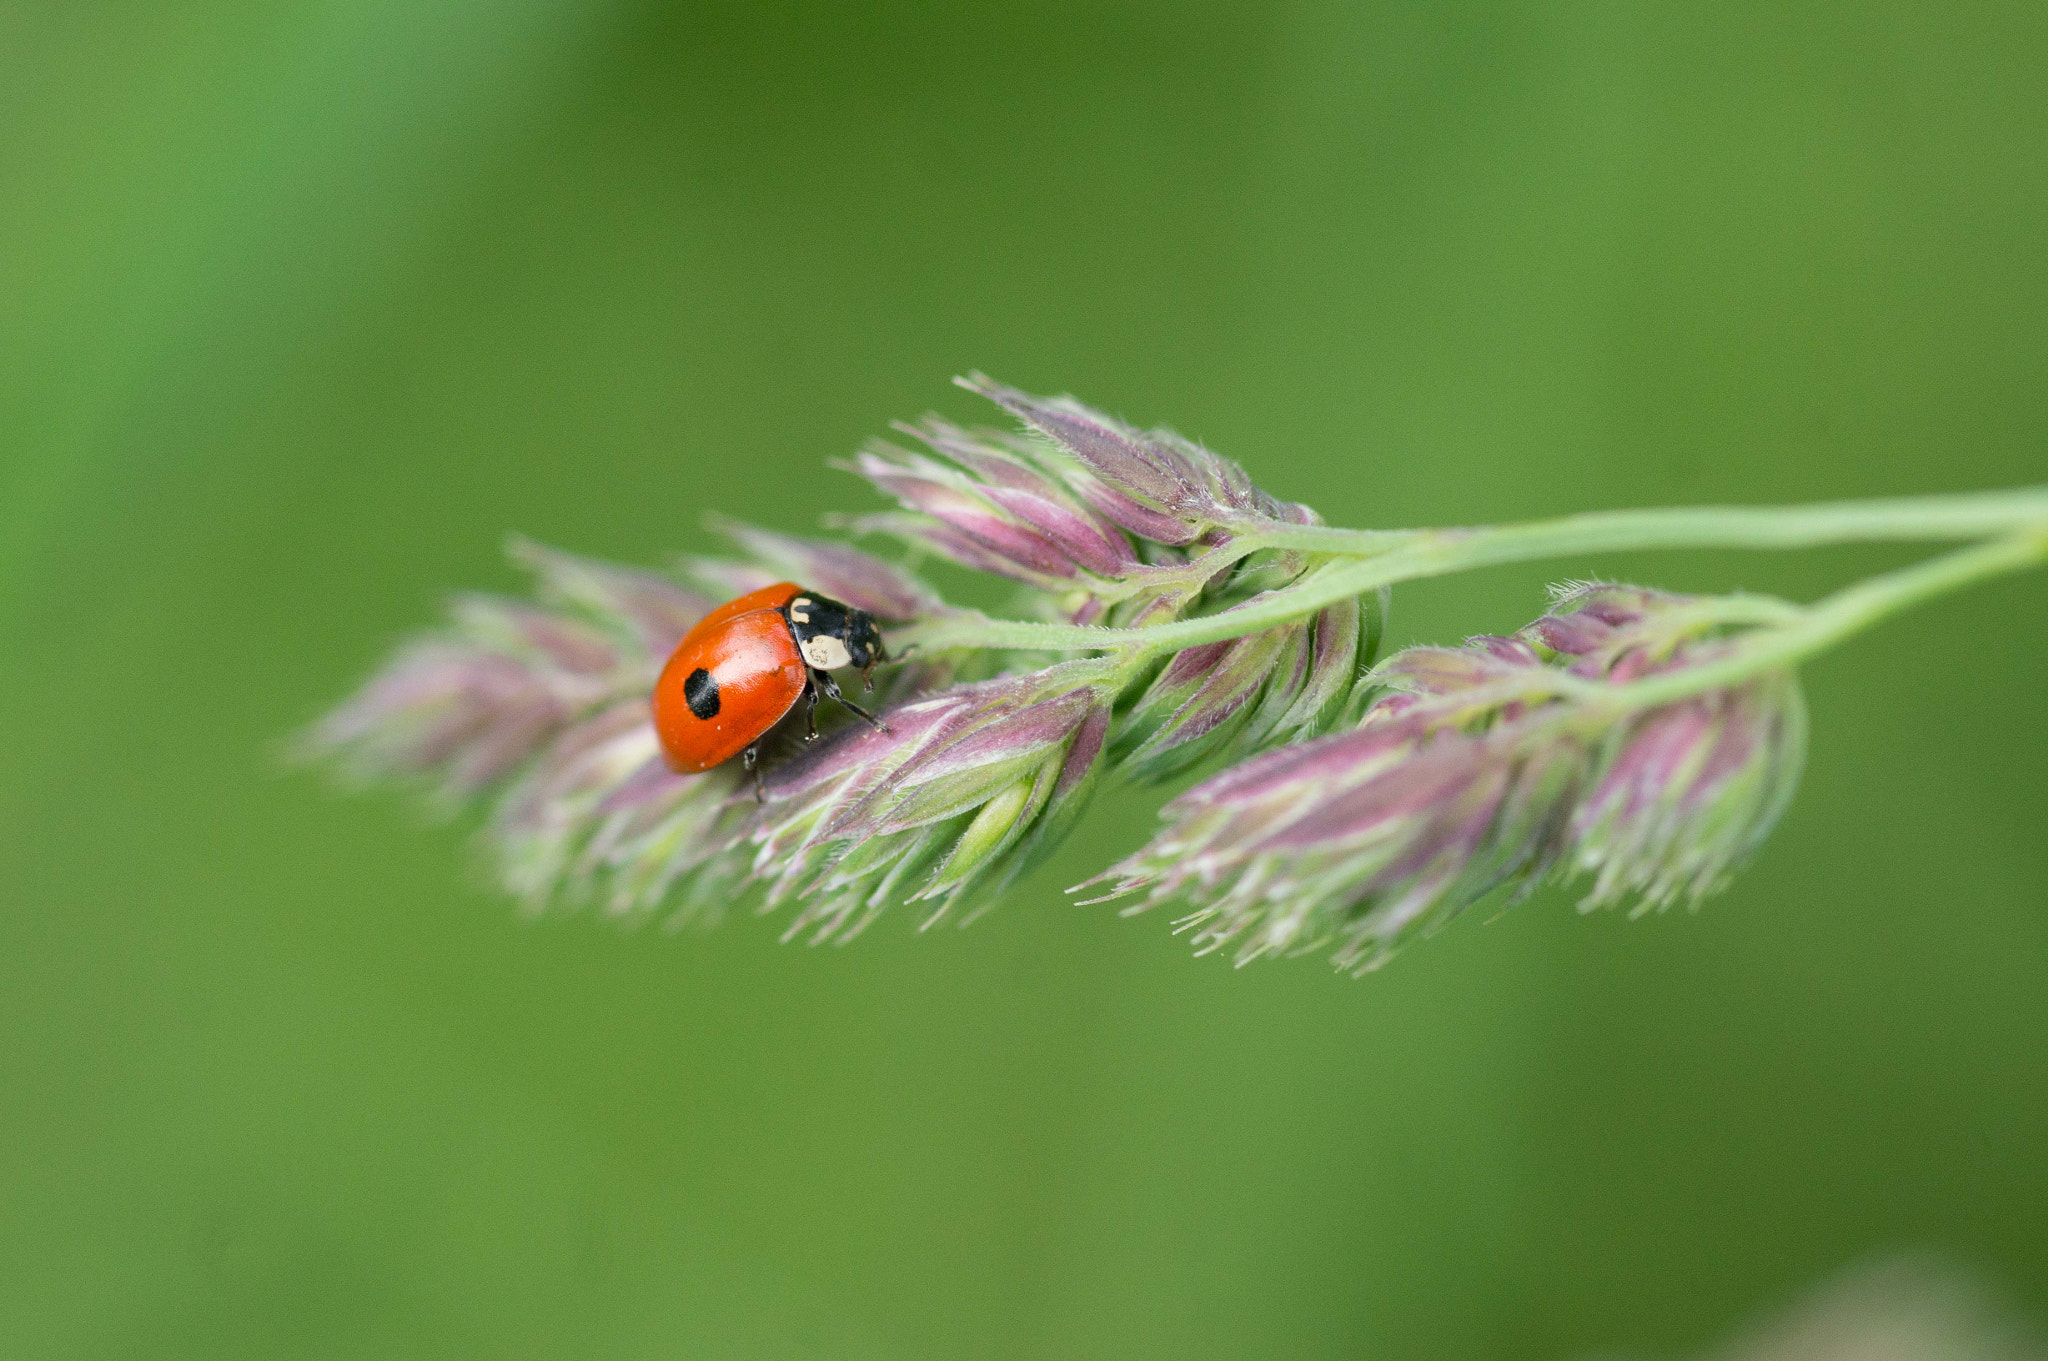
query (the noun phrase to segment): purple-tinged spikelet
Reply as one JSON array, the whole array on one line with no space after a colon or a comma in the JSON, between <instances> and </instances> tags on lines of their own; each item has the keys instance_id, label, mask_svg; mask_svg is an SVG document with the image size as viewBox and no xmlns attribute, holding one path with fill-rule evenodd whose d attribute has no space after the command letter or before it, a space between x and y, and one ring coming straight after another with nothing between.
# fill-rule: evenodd
<instances>
[{"instance_id":1,"label":"purple-tinged spikelet","mask_svg":"<svg viewBox=\"0 0 2048 1361\"><path fill-rule=\"evenodd\" d=\"M1196 905L1180 924L1204 951L1232 948L1238 960L1327 948L1340 969L1377 966L1403 938L1506 884L1524 893L1553 871L1583 869L1596 875L1588 907L1636 896L1651 908L1713 892L1767 833L1789 799L1803 756L1803 711L1795 678L1785 673L1653 708L1632 709L1607 698L1634 677L1699 664L1719 650L1689 598L1620 587L1585 587L1560 597L1554 612L1512 637L1477 637L1461 648L1413 648L1392 657L1375 675L1387 688L1356 729L1257 757L1189 791L1166 807L1167 827L1145 848L1107 873L1111 898L1145 891L1137 910L1178 897Z\"/></svg>"},{"instance_id":2,"label":"purple-tinged spikelet","mask_svg":"<svg viewBox=\"0 0 2048 1361\"><path fill-rule=\"evenodd\" d=\"M1339 967L1356 968L1376 963L1386 946L1445 904L1467 902L1512 877L1541 875L1563 852L1564 808L1584 780L1587 744L1568 735L1533 733L1529 720L1461 723L1461 709L1482 693L1508 694L1522 675L1544 669L1532 651L1503 658L1486 642L1464 649L1413 649L1391 659L1381 673L1388 681L1414 687L1380 700L1357 729L1261 755L1193 789L1163 810L1169 825L1146 849L1109 871L1113 897L1149 888L1144 907L1176 897L1192 898L1198 910L1181 921L1203 953L1231 947L1240 963L1265 955L1332 948ZM1495 717L1513 702L1486 704Z\"/></svg>"},{"instance_id":3,"label":"purple-tinged spikelet","mask_svg":"<svg viewBox=\"0 0 2048 1361\"><path fill-rule=\"evenodd\" d=\"M1242 527L1264 521L1305 522L1306 509L1278 501L1255 486L1241 467L1167 430L1139 431L1067 397L1035 397L975 373L961 385L998 403L1071 458L1078 468L1069 468L1065 475L1102 514L1138 537L1166 544L1189 544L1213 528Z\"/></svg>"},{"instance_id":4,"label":"purple-tinged spikelet","mask_svg":"<svg viewBox=\"0 0 2048 1361\"><path fill-rule=\"evenodd\" d=\"M448 626L407 643L354 697L319 721L303 738L307 754L332 758L360 778L402 778L427 784L447 801L460 802L502 783L577 719L611 701L646 692L665 653L709 606L709 601L661 574L605 564L515 540L510 554L537 574L538 604L475 594L456 598Z\"/></svg>"},{"instance_id":5,"label":"purple-tinged spikelet","mask_svg":"<svg viewBox=\"0 0 2048 1361\"><path fill-rule=\"evenodd\" d=\"M1635 900L1638 913L1700 898L1718 890L1764 839L1790 802L1805 760L1807 722L1803 695L1793 673L1776 671L1743 686L1713 691L1634 714L1610 733L1599 778L1573 814L1574 867L1595 876L1585 909ZM1571 663L1576 673L1621 682L1710 660L1726 643L1685 637L1686 598L1630 587L1591 584L1562 591L1550 613L1524 632Z\"/></svg>"},{"instance_id":6,"label":"purple-tinged spikelet","mask_svg":"<svg viewBox=\"0 0 2048 1361\"><path fill-rule=\"evenodd\" d=\"M1233 750L1254 750L1323 733L1336 719L1375 655L1384 626L1385 599L1378 594L1333 605L1308 619L1225 642L1190 648L1174 655L1140 694L1117 731L1113 749L1120 773L1139 780L1165 779L1207 758Z\"/></svg>"},{"instance_id":7,"label":"purple-tinged spikelet","mask_svg":"<svg viewBox=\"0 0 2048 1361\"><path fill-rule=\"evenodd\" d=\"M847 728L772 770L766 782L767 805L753 834L755 874L769 885L768 905L795 899L801 906L789 932L813 931L816 939L849 939L893 900L930 901L929 924L971 894L982 898L1010 880L1078 814L1100 764L1111 699L1100 663L1075 661L1041 671L956 686L889 711L890 732Z\"/></svg>"},{"instance_id":8,"label":"purple-tinged spikelet","mask_svg":"<svg viewBox=\"0 0 2048 1361\"><path fill-rule=\"evenodd\" d=\"M1257 488L1239 466L1168 431L1138 431L1067 398L1035 398L977 375L963 385L994 400L1025 423L1025 433L965 428L936 417L896 428L926 446L927 454L876 441L843 467L863 477L904 509L855 519L855 528L901 538L974 570L1008 577L1046 593L1053 613L1080 622L1126 625L1163 622L1195 607L1206 592L1242 598L1260 589L1276 589L1299 576L1308 564L1300 554L1228 552L1234 538L1264 527L1320 523L1307 507L1278 500Z\"/></svg>"}]
</instances>

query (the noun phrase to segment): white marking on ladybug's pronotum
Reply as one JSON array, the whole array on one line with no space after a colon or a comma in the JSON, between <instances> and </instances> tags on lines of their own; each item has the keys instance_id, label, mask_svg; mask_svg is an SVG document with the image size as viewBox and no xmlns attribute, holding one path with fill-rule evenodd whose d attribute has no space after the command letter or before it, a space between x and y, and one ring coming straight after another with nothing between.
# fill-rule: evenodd
<instances>
[{"instance_id":1,"label":"white marking on ladybug's pronotum","mask_svg":"<svg viewBox=\"0 0 2048 1361\"><path fill-rule=\"evenodd\" d=\"M808 598L799 597L791 601L788 610L788 616L795 623L808 623L810 619L809 608L812 602Z\"/></svg>"},{"instance_id":2,"label":"white marking on ladybug's pronotum","mask_svg":"<svg viewBox=\"0 0 2048 1361\"><path fill-rule=\"evenodd\" d=\"M804 642L802 649L807 662L817 669L829 671L843 668L851 664L850 652L839 638L828 635L818 635Z\"/></svg>"}]
</instances>

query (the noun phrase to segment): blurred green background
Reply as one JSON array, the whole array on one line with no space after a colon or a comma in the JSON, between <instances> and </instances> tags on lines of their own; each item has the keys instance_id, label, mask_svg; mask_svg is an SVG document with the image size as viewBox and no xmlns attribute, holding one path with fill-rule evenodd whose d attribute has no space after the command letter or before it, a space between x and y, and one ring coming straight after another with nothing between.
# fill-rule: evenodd
<instances>
[{"instance_id":1,"label":"blurred green background","mask_svg":"<svg viewBox=\"0 0 2048 1361\"><path fill-rule=\"evenodd\" d=\"M398 798L340 799L278 749L456 586L517 587L498 553L507 530L626 561L708 547L706 508L796 530L872 500L821 462L921 410L986 417L944 380L968 367L1186 430L1342 525L1450 524L1674 501L1770 501L2012 485L2048 476L2048 8L2012 5L662 4L641 0L54 0L0 5L0 1271L0 1354L28 1357L1566 1357L1602 1346L1685 1351L1847 1262L1897 1246L1945 1248L2048 1315L2048 575L1993 584L1895 623L1813 666L1814 758L1801 800L1751 872L1699 915L1580 917L1553 891L1490 923L1475 913L1361 983L1304 960L1244 970L1190 959L1161 916L1124 920L1058 893L1146 834L1156 799L1110 798L1066 852L972 930L916 936L906 913L844 951L776 946L777 925L743 916L707 937L523 919L484 886L464 827L432 827ZM1396 596L1395 640L1444 640L1533 617L1547 574L1814 595L1910 553L1620 556L1429 583Z\"/></svg>"}]
</instances>

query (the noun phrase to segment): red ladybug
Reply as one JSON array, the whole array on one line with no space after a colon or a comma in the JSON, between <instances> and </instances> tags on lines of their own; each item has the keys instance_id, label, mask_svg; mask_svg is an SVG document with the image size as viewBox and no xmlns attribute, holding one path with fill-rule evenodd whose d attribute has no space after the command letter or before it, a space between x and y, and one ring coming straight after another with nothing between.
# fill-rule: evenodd
<instances>
[{"instance_id":1,"label":"red ladybug","mask_svg":"<svg viewBox=\"0 0 2048 1361\"><path fill-rule=\"evenodd\" d=\"M714 609L693 627L670 656L652 692L653 723L669 764L681 773L703 772L740 754L751 771L756 765L759 740L802 700L809 700L810 736L816 737L815 708L821 691L880 729L886 726L842 695L830 671L851 666L866 672L888 658L873 615L784 581L747 594Z\"/></svg>"}]
</instances>

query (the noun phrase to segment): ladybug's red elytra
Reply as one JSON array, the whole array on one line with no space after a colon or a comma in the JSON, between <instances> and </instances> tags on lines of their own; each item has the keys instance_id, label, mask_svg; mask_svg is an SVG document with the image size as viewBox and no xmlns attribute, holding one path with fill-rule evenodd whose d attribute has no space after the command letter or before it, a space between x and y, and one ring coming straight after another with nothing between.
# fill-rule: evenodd
<instances>
[{"instance_id":1,"label":"ladybug's red elytra","mask_svg":"<svg viewBox=\"0 0 2048 1361\"><path fill-rule=\"evenodd\" d=\"M669 764L680 773L702 773L740 754L749 770L756 769L759 740L802 700L808 700L809 737L816 737L815 710L820 691L879 729L887 726L843 696L830 671L858 667L865 677L875 664L889 660L873 615L785 581L740 596L710 612L689 631L667 661L651 695L655 730Z\"/></svg>"}]
</instances>

